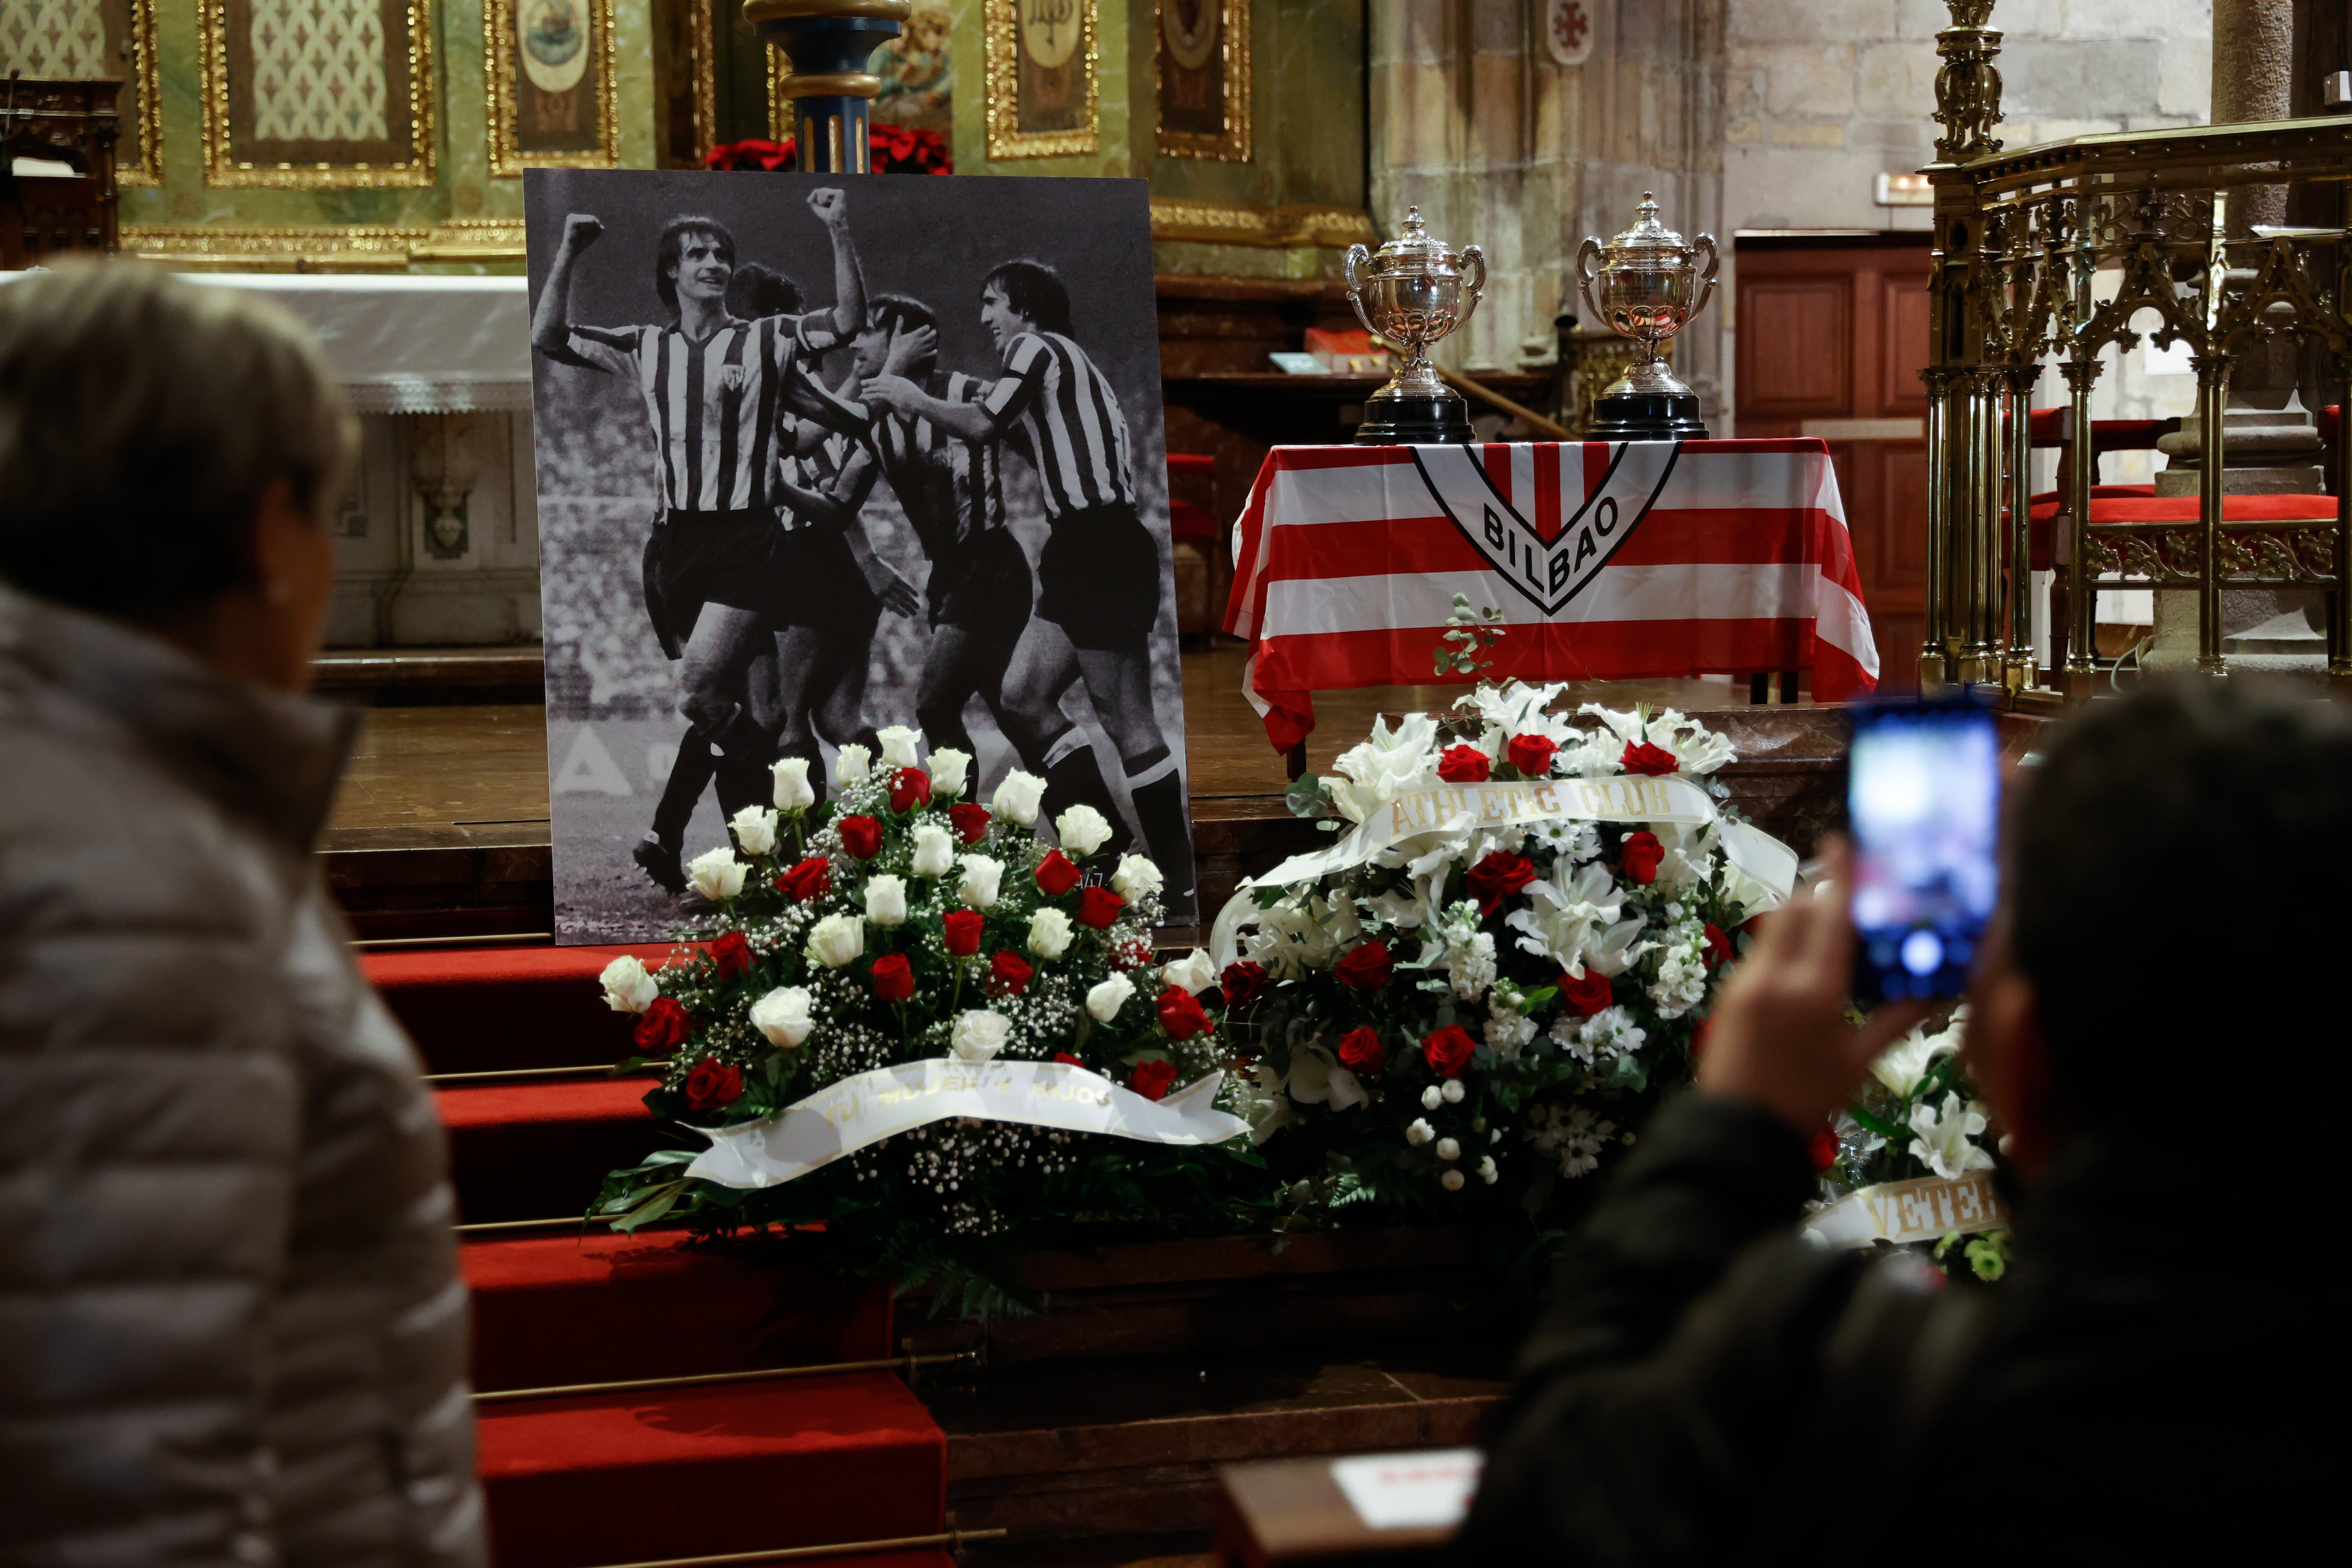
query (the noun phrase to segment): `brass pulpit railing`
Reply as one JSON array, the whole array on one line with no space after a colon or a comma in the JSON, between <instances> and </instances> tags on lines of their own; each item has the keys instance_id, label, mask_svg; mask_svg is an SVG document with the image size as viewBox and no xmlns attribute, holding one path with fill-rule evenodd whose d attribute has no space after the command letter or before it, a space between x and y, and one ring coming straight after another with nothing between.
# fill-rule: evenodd
<instances>
[{"instance_id":1,"label":"brass pulpit railing","mask_svg":"<svg viewBox=\"0 0 2352 1568\"><path fill-rule=\"evenodd\" d=\"M2352 685L2352 595L2340 590L2341 562L2352 561L2352 440L2338 435L2332 450L2333 521L2237 521L2224 518L2224 414L2233 363L2257 343L2285 337L2323 345L2341 385L2352 376L2352 249L2344 230L2232 225L2232 192L2352 179L2352 116L2097 135L2008 152L1990 134L2000 120L1991 0L1946 0L1956 25L1939 34L1937 162L1926 170L1936 194L1927 432L1929 467L1923 685L1995 683L2014 691L2039 685L2031 622L2029 406L2045 358L2054 358L2072 400L2070 463L2055 556L2070 577L2065 663L2055 678L2069 695L2087 695L2096 674L2093 632L2101 575L2120 574L2114 585L2196 590L2199 605L2198 669L2224 671L2221 591L2230 587L2323 588L2330 680ZM2147 335L2159 345L2187 344L2197 376L2200 503L2197 522L2094 521L2091 398L2108 347L2126 353L2141 339L2130 323L2144 310L2159 318ZM2117 275L2113 298L2096 298L2093 279L2104 270Z\"/></svg>"}]
</instances>

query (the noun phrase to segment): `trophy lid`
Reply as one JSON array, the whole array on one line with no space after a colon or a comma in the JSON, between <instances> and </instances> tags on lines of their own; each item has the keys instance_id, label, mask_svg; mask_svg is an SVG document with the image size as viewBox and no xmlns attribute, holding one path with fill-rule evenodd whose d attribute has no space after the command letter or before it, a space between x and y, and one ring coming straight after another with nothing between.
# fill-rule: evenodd
<instances>
[{"instance_id":1,"label":"trophy lid","mask_svg":"<svg viewBox=\"0 0 2352 1568\"><path fill-rule=\"evenodd\" d=\"M1396 237L1381 245L1370 258L1370 269L1379 273L1418 272L1450 268L1457 265L1462 258L1442 241L1430 235L1416 205L1411 205Z\"/></svg>"},{"instance_id":2,"label":"trophy lid","mask_svg":"<svg viewBox=\"0 0 2352 1568\"><path fill-rule=\"evenodd\" d=\"M1605 249L1611 258L1637 257L1646 254L1671 255L1678 260L1692 250L1680 234L1666 227L1658 221L1659 207L1653 193L1645 191L1637 211L1637 222L1610 241Z\"/></svg>"}]
</instances>

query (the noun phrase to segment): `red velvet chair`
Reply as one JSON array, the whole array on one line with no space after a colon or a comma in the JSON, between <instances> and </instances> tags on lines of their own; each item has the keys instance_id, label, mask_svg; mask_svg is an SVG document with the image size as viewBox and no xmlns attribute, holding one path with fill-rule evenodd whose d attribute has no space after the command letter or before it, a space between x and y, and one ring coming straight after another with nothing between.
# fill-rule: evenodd
<instances>
[{"instance_id":1,"label":"red velvet chair","mask_svg":"<svg viewBox=\"0 0 2352 1568\"><path fill-rule=\"evenodd\" d=\"M1207 454L1168 453L1171 544L1192 547L1206 563L1208 584L1206 623L1202 629L1205 639L1213 643L1222 622L1234 571L1227 533L1216 508L1214 485L1215 459ZM1202 499L1196 500L1178 497L1180 486ZM1180 605L1179 623L1181 635L1184 618Z\"/></svg>"}]
</instances>

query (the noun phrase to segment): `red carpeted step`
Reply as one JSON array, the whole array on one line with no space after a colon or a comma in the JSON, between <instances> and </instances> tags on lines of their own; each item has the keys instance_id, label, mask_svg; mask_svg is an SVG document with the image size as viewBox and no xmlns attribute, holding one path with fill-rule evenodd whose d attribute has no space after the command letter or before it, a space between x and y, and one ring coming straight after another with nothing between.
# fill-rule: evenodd
<instances>
[{"instance_id":1,"label":"red carpeted step","mask_svg":"<svg viewBox=\"0 0 2352 1568\"><path fill-rule=\"evenodd\" d=\"M625 947L490 947L363 953L362 969L415 1042L430 1071L438 1073L613 1063L631 1054L633 1017L608 1009L596 978L614 958L630 952L655 967L676 950L667 944Z\"/></svg>"},{"instance_id":2,"label":"red carpeted step","mask_svg":"<svg viewBox=\"0 0 2352 1568\"><path fill-rule=\"evenodd\" d=\"M653 1080L591 1079L441 1089L435 1093L451 1143L452 1170L461 1219L466 1222L546 1218L585 1213L607 1171L635 1164L663 1142L658 1124L641 1103Z\"/></svg>"},{"instance_id":3,"label":"red carpeted step","mask_svg":"<svg viewBox=\"0 0 2352 1568\"><path fill-rule=\"evenodd\" d=\"M877 1373L686 1390L630 1400L576 1398L482 1406L478 1425L480 1468L488 1502L494 1560L503 1568L568 1568L922 1535L943 1528L946 1438L919 1401L892 1373Z\"/></svg>"},{"instance_id":4,"label":"red carpeted step","mask_svg":"<svg viewBox=\"0 0 2352 1568\"><path fill-rule=\"evenodd\" d=\"M821 1237L778 1241L774 1254L698 1247L679 1232L655 1232L633 1237L600 1232L472 1242L462 1248L462 1265L473 1299L475 1386L487 1390L541 1387L887 1357L892 1353L892 1301L887 1284L858 1285L826 1265Z\"/></svg>"}]
</instances>

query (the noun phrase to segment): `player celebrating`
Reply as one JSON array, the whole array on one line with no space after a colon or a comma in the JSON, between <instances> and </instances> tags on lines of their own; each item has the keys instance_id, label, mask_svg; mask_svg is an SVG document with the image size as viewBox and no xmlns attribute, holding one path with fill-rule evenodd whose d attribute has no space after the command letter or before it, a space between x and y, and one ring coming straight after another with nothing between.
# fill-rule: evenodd
<instances>
[{"instance_id":1,"label":"player celebrating","mask_svg":"<svg viewBox=\"0 0 2352 1568\"><path fill-rule=\"evenodd\" d=\"M1015 708L1050 708L1066 687L1072 650L1097 712L1120 754L1139 826L1163 873L1171 903L1191 896L1192 870L1181 773L1157 716L1152 691L1149 638L1159 614L1160 573L1157 543L1139 519L1128 426L1112 386L1072 337L1068 290L1060 276L1043 263L1024 259L1002 263L983 279L980 317L1003 356L1007 374L971 402L949 401L901 377L880 376L864 389L864 396L973 442L1006 440L1025 456L1036 473L1051 533L1038 565L1036 614L1013 660L1008 700Z\"/></svg>"},{"instance_id":2,"label":"player celebrating","mask_svg":"<svg viewBox=\"0 0 2352 1568\"><path fill-rule=\"evenodd\" d=\"M837 305L828 312L742 320L726 307L737 247L729 229L709 217L678 216L662 230L654 257L655 291L674 318L669 324L608 329L578 325L568 319L572 277L578 259L601 236L604 226L592 215L572 214L534 310L532 346L552 360L635 378L647 409L662 507L643 563L648 612L666 653L684 659L682 711L691 723L676 765L690 774L708 769L710 745L730 755L772 755L773 744L743 701L743 671L770 640L769 611L801 591L778 526L775 441L790 438L793 415L851 435L865 429L866 410L834 397L806 371L806 357L821 353L855 330L865 315L865 290L840 190L819 189L808 205L828 230L835 259ZM657 884L681 891L683 819L666 809L634 857ZM683 795L688 812L702 785L664 791Z\"/></svg>"}]
</instances>

